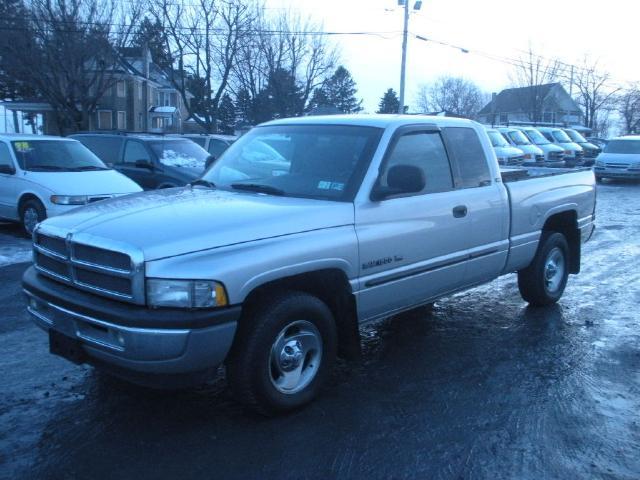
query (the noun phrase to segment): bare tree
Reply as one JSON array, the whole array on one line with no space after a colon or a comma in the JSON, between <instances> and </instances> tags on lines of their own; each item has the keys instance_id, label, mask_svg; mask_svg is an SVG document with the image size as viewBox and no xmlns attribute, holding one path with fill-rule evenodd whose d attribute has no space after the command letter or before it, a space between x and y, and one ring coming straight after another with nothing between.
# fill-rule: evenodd
<instances>
[{"instance_id":1,"label":"bare tree","mask_svg":"<svg viewBox=\"0 0 640 480\"><path fill-rule=\"evenodd\" d=\"M475 83L461 77L441 76L435 80L432 84L424 84L420 86L415 100L418 108L421 112L436 111L443 111L470 118L474 118L488 100L488 95L481 90Z\"/></svg>"},{"instance_id":2,"label":"bare tree","mask_svg":"<svg viewBox=\"0 0 640 480\"><path fill-rule=\"evenodd\" d=\"M581 65L574 73L573 79L574 85L577 90L576 101L583 108L585 116L585 126L592 129L595 132L601 133L603 128L608 122L609 113L615 108L616 95L621 88L609 85L611 78L608 72L599 70L598 61L592 62L585 56Z\"/></svg>"},{"instance_id":3,"label":"bare tree","mask_svg":"<svg viewBox=\"0 0 640 480\"><path fill-rule=\"evenodd\" d=\"M544 102L547 89L542 86L551 83L557 82L563 77L566 66L561 62L557 60L548 60L541 56L535 54L531 45L528 51L516 61L512 79L514 86L520 88L517 93L518 97L517 99L521 109L531 122L539 122L543 120Z\"/></svg>"},{"instance_id":4,"label":"bare tree","mask_svg":"<svg viewBox=\"0 0 640 480\"><path fill-rule=\"evenodd\" d=\"M218 0L197 0L195 4L190 0L155 0L151 7L151 11L156 20L163 25L166 37L167 49L171 57L176 59L176 64L170 74L170 80L181 96L184 104L192 118L207 131L216 131L219 105L222 97L229 84L231 74L237 62L241 43L251 34L252 16L249 0L226 1Z\"/></svg>"},{"instance_id":5,"label":"bare tree","mask_svg":"<svg viewBox=\"0 0 640 480\"><path fill-rule=\"evenodd\" d=\"M22 83L28 85L52 107L60 133L88 129L90 116L96 110L99 100L118 78L113 74L119 63L117 48L125 45L132 29L132 23L126 20L136 16L136 7L133 3L131 11L123 11L114 0L32 0L26 5L28 17L22 29L16 33L14 42L7 42L2 57L12 75Z\"/></svg>"},{"instance_id":6,"label":"bare tree","mask_svg":"<svg viewBox=\"0 0 640 480\"><path fill-rule=\"evenodd\" d=\"M321 34L322 25L309 18L285 11L274 17L265 16L263 9L258 5L251 36L240 48L239 60L234 71L234 81L232 87L235 93L244 90L248 91L252 98L256 98L276 72L288 72L299 86L302 101L299 114L303 114L302 109L309 101L312 94L333 72L339 56L335 47L328 41L326 36Z\"/></svg>"},{"instance_id":7,"label":"bare tree","mask_svg":"<svg viewBox=\"0 0 640 480\"><path fill-rule=\"evenodd\" d=\"M640 85L636 83L628 86L616 99L616 107L621 119L624 133L634 133L640 120Z\"/></svg>"}]
</instances>

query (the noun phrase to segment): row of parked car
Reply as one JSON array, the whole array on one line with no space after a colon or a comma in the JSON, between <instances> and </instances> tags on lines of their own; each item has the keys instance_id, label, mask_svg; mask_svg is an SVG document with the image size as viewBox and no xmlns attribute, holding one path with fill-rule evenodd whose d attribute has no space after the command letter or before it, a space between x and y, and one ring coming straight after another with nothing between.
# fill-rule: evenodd
<instances>
[{"instance_id":1,"label":"row of parked car","mask_svg":"<svg viewBox=\"0 0 640 480\"><path fill-rule=\"evenodd\" d=\"M21 222L26 234L30 235L36 225L47 217L58 215L76 207L108 198L156 188L166 188L184 185L200 177L205 169L234 141L236 137L219 135L175 135L80 133L66 138L52 136L9 134L0 134L0 219Z\"/></svg>"},{"instance_id":2,"label":"row of parked car","mask_svg":"<svg viewBox=\"0 0 640 480\"><path fill-rule=\"evenodd\" d=\"M487 132L495 151L498 160L501 165L512 166L522 165L529 166L561 167L593 166L602 148L586 140L578 131L568 128L520 126L499 126L497 127L486 127Z\"/></svg>"}]
</instances>

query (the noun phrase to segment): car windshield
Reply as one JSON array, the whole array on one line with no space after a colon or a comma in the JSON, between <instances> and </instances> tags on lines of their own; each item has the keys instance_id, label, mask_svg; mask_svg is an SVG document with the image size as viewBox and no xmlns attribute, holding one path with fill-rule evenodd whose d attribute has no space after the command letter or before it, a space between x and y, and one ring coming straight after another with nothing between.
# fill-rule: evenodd
<instances>
[{"instance_id":1,"label":"car windshield","mask_svg":"<svg viewBox=\"0 0 640 480\"><path fill-rule=\"evenodd\" d=\"M246 134L228 148L223 155L202 178L221 189L250 190L267 194L345 201L351 201L379 141L382 132L380 128L338 125L291 125L257 127Z\"/></svg>"},{"instance_id":2,"label":"car windshield","mask_svg":"<svg viewBox=\"0 0 640 480\"><path fill-rule=\"evenodd\" d=\"M80 142L73 140L30 140L20 140L11 142L19 165L23 170L40 171L79 171L106 170L110 169L102 161Z\"/></svg>"},{"instance_id":3,"label":"car windshield","mask_svg":"<svg viewBox=\"0 0 640 480\"><path fill-rule=\"evenodd\" d=\"M571 143L572 141L564 131L560 130L554 130L551 132L553 137L557 142L564 143Z\"/></svg>"},{"instance_id":4,"label":"car windshield","mask_svg":"<svg viewBox=\"0 0 640 480\"><path fill-rule=\"evenodd\" d=\"M512 141L517 145L531 145L531 143L527 137L520 131L516 130L512 131L509 131L508 134Z\"/></svg>"},{"instance_id":5,"label":"car windshield","mask_svg":"<svg viewBox=\"0 0 640 480\"><path fill-rule=\"evenodd\" d=\"M604 149L604 153L623 154L640 154L640 140L613 140L608 142Z\"/></svg>"},{"instance_id":6,"label":"car windshield","mask_svg":"<svg viewBox=\"0 0 640 480\"><path fill-rule=\"evenodd\" d=\"M587 141L580 133L574 130L570 129L565 129L564 131L569 137L572 141L579 143L586 143Z\"/></svg>"},{"instance_id":7,"label":"car windshield","mask_svg":"<svg viewBox=\"0 0 640 480\"><path fill-rule=\"evenodd\" d=\"M149 144L161 163L168 166L193 168L204 170L208 154L203 148L190 140L184 139L172 140L150 141Z\"/></svg>"},{"instance_id":8,"label":"car windshield","mask_svg":"<svg viewBox=\"0 0 640 480\"><path fill-rule=\"evenodd\" d=\"M550 141L541 134L538 130L532 129L528 129L524 131L526 134L533 143L537 145L546 145L550 143Z\"/></svg>"},{"instance_id":9,"label":"car windshield","mask_svg":"<svg viewBox=\"0 0 640 480\"><path fill-rule=\"evenodd\" d=\"M487 133L490 139L491 143L493 147L504 147L509 145L507 141L505 139L500 132L496 131L488 131Z\"/></svg>"}]
</instances>

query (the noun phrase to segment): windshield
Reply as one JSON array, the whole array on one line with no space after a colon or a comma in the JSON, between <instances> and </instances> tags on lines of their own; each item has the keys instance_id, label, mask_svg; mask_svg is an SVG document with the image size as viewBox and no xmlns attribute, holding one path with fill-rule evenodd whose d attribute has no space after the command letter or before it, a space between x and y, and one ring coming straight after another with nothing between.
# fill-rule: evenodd
<instances>
[{"instance_id":1,"label":"windshield","mask_svg":"<svg viewBox=\"0 0 640 480\"><path fill-rule=\"evenodd\" d=\"M551 133L553 137L557 142L564 143L571 143L572 141L564 131L560 130L553 130Z\"/></svg>"},{"instance_id":2,"label":"windshield","mask_svg":"<svg viewBox=\"0 0 640 480\"><path fill-rule=\"evenodd\" d=\"M219 188L256 191L287 196L317 198L332 200L351 201L379 141L382 130L377 128L339 125L292 125L256 127L228 148L223 155L202 178Z\"/></svg>"},{"instance_id":3,"label":"windshield","mask_svg":"<svg viewBox=\"0 0 640 480\"><path fill-rule=\"evenodd\" d=\"M186 139L182 140L165 140L149 142L152 149L162 164L169 166L194 168L204 170L206 161L208 154L203 148L190 140Z\"/></svg>"},{"instance_id":4,"label":"windshield","mask_svg":"<svg viewBox=\"0 0 640 480\"><path fill-rule=\"evenodd\" d=\"M526 134L533 143L537 145L545 145L550 143L550 141L546 138L538 131L534 129L529 129L525 130Z\"/></svg>"},{"instance_id":5,"label":"windshield","mask_svg":"<svg viewBox=\"0 0 640 480\"><path fill-rule=\"evenodd\" d=\"M569 137L572 141L579 143L586 143L587 141L580 133L574 130L570 129L565 129L564 131Z\"/></svg>"},{"instance_id":6,"label":"windshield","mask_svg":"<svg viewBox=\"0 0 640 480\"><path fill-rule=\"evenodd\" d=\"M104 163L87 148L77 140L24 140L11 142L20 167L24 170L41 171L75 171L106 170L110 169Z\"/></svg>"},{"instance_id":7,"label":"windshield","mask_svg":"<svg viewBox=\"0 0 640 480\"><path fill-rule=\"evenodd\" d=\"M509 145L505 139L502 135L502 134L497 131L488 131L487 133L490 139L491 143L493 147L504 147Z\"/></svg>"},{"instance_id":8,"label":"windshield","mask_svg":"<svg viewBox=\"0 0 640 480\"><path fill-rule=\"evenodd\" d=\"M517 145L530 145L531 143L525 135L520 131L515 130L513 131L508 132L508 134L512 141Z\"/></svg>"},{"instance_id":9,"label":"windshield","mask_svg":"<svg viewBox=\"0 0 640 480\"><path fill-rule=\"evenodd\" d=\"M640 154L640 140L613 140L608 142L604 149L604 153L623 154Z\"/></svg>"}]
</instances>

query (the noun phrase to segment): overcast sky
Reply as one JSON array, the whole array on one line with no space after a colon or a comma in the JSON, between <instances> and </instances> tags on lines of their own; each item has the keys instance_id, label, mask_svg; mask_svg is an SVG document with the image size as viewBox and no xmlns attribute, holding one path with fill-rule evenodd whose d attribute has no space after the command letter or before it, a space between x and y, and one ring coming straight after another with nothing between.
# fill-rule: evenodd
<instances>
[{"instance_id":1,"label":"overcast sky","mask_svg":"<svg viewBox=\"0 0 640 480\"><path fill-rule=\"evenodd\" d=\"M424 0L421 11L411 15L409 32L470 49L468 55L452 48L409 38L406 104L412 106L418 86L442 74L460 75L473 80L489 92L508 87L513 67L484 57L477 52L518 59L532 44L535 52L550 58L558 58L565 62L579 65L585 55L598 60L601 68L610 72L614 84L640 79L637 36L639 27L640 4L634 1L610 0L606 2L567 0L538 0L531 2L500 0ZM374 36L339 36L331 38L340 48L342 60L355 79L366 110L373 112L384 91L391 86L398 92L401 51L402 9L397 6L397 0L266 0L266 7L275 11L286 7L323 22L325 31L357 31L390 32L382 38ZM415 0L409 0L412 7Z\"/></svg>"}]
</instances>

